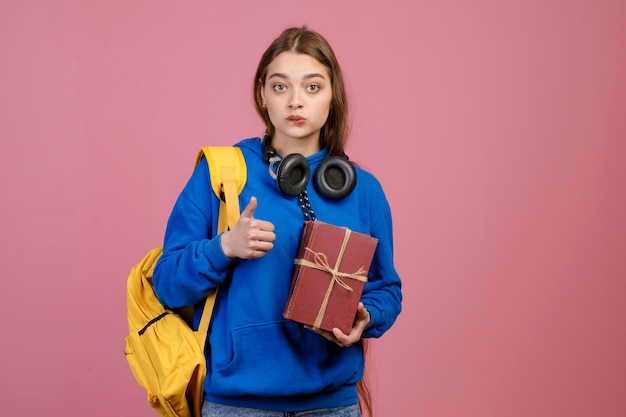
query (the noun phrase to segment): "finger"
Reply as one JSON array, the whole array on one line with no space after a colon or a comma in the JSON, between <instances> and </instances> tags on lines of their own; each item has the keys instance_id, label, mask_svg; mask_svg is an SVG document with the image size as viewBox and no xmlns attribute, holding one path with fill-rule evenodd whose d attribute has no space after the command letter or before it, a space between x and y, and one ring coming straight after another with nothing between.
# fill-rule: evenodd
<instances>
[{"instance_id":1,"label":"finger","mask_svg":"<svg viewBox=\"0 0 626 417\"><path fill-rule=\"evenodd\" d=\"M257 219L255 219L254 226L255 227L259 229L261 231L273 234L274 229L274 225L271 222Z\"/></svg>"},{"instance_id":2,"label":"finger","mask_svg":"<svg viewBox=\"0 0 626 417\"><path fill-rule=\"evenodd\" d=\"M362 323L364 327L368 325L370 320L371 319L369 311L365 308L363 303L361 302L360 301L357 310L356 321Z\"/></svg>"},{"instance_id":3,"label":"finger","mask_svg":"<svg viewBox=\"0 0 626 417\"><path fill-rule=\"evenodd\" d=\"M339 329L337 328L333 328L332 334L336 340L336 343L341 347L347 347L351 346L354 342L351 336L344 333ZM351 334L354 332L352 331L349 333Z\"/></svg>"},{"instance_id":4,"label":"finger","mask_svg":"<svg viewBox=\"0 0 626 417\"><path fill-rule=\"evenodd\" d=\"M262 244L268 243L271 245L276 239L276 234L272 231L263 230L262 227L258 223L258 219L251 222L250 229L247 231L248 247L253 248L257 247L257 245ZM270 223L266 223L270 226L264 226L273 229L273 225Z\"/></svg>"},{"instance_id":5,"label":"finger","mask_svg":"<svg viewBox=\"0 0 626 417\"><path fill-rule=\"evenodd\" d=\"M248 204L242 212L240 216L240 217L244 217L253 218L254 212L257 206L257 200L255 196L251 197L249 202Z\"/></svg>"},{"instance_id":6,"label":"finger","mask_svg":"<svg viewBox=\"0 0 626 417\"><path fill-rule=\"evenodd\" d=\"M273 247L273 243L275 240L275 234L271 232L259 232L254 236L254 240L251 243L251 245L259 245L261 244L265 246Z\"/></svg>"},{"instance_id":7,"label":"finger","mask_svg":"<svg viewBox=\"0 0 626 417\"><path fill-rule=\"evenodd\" d=\"M343 333L340 329L336 328L333 329L333 334L335 338L339 341L338 345L348 347L359 341L366 326L370 319L369 313L362 303L359 303L356 315L354 324L352 328L348 334Z\"/></svg>"},{"instance_id":8,"label":"finger","mask_svg":"<svg viewBox=\"0 0 626 417\"><path fill-rule=\"evenodd\" d=\"M309 330L313 331L318 334L322 336L326 339L334 343L339 344L339 342L335 337L333 333L325 330L315 328L311 326L307 325L303 326Z\"/></svg>"},{"instance_id":9,"label":"finger","mask_svg":"<svg viewBox=\"0 0 626 417\"><path fill-rule=\"evenodd\" d=\"M257 259L263 257L267 254L267 251L263 250L250 250L247 255L244 259Z\"/></svg>"},{"instance_id":10,"label":"finger","mask_svg":"<svg viewBox=\"0 0 626 417\"><path fill-rule=\"evenodd\" d=\"M255 242L254 246L250 249L254 251L259 251L264 253L269 251L273 249L273 243L269 242L265 242L260 240L256 242Z\"/></svg>"}]
</instances>

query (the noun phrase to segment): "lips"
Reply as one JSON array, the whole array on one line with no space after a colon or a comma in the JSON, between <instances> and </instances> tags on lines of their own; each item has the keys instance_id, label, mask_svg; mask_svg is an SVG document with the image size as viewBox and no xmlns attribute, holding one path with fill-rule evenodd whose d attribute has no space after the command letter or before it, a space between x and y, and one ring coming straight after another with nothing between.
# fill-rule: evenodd
<instances>
[{"instance_id":1,"label":"lips","mask_svg":"<svg viewBox=\"0 0 626 417\"><path fill-rule=\"evenodd\" d=\"M290 116L286 119L297 124L302 124L305 122L305 118L301 116L297 115L294 115Z\"/></svg>"}]
</instances>

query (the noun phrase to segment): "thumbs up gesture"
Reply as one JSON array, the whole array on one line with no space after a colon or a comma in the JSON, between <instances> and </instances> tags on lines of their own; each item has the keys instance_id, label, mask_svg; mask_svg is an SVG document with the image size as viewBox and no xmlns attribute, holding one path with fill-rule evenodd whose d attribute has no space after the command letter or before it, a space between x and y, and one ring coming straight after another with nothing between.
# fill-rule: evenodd
<instances>
[{"instance_id":1,"label":"thumbs up gesture","mask_svg":"<svg viewBox=\"0 0 626 417\"><path fill-rule=\"evenodd\" d=\"M241 214L239 219L234 228L222 234L220 242L223 251L225 255L231 258L250 259L260 258L273 248L273 242L276 237L274 231L274 225L270 222L254 218L254 212L257 206L257 201L256 197L251 197L250 201Z\"/></svg>"}]
</instances>

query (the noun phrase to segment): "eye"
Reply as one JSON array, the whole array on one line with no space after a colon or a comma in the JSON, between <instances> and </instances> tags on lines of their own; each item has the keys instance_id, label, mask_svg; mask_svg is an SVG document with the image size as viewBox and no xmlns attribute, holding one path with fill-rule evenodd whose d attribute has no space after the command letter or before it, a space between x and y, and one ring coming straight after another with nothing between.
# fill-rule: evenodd
<instances>
[{"instance_id":1,"label":"eye","mask_svg":"<svg viewBox=\"0 0 626 417\"><path fill-rule=\"evenodd\" d=\"M272 87L274 91L279 92L281 92L285 91L286 87L285 85L281 84L277 84Z\"/></svg>"},{"instance_id":2,"label":"eye","mask_svg":"<svg viewBox=\"0 0 626 417\"><path fill-rule=\"evenodd\" d=\"M320 86L315 84L311 84L306 87L307 91L312 93L316 92L320 90Z\"/></svg>"}]
</instances>

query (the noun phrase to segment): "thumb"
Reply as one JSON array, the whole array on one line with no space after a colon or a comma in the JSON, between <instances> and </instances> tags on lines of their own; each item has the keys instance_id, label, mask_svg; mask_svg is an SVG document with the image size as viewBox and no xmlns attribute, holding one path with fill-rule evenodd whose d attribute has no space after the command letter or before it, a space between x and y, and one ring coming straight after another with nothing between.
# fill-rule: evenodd
<instances>
[{"instance_id":1,"label":"thumb","mask_svg":"<svg viewBox=\"0 0 626 417\"><path fill-rule=\"evenodd\" d=\"M243 217L253 218L255 209L256 209L257 205L257 200L255 196L251 197L249 202L248 204L242 212L240 216Z\"/></svg>"}]
</instances>

